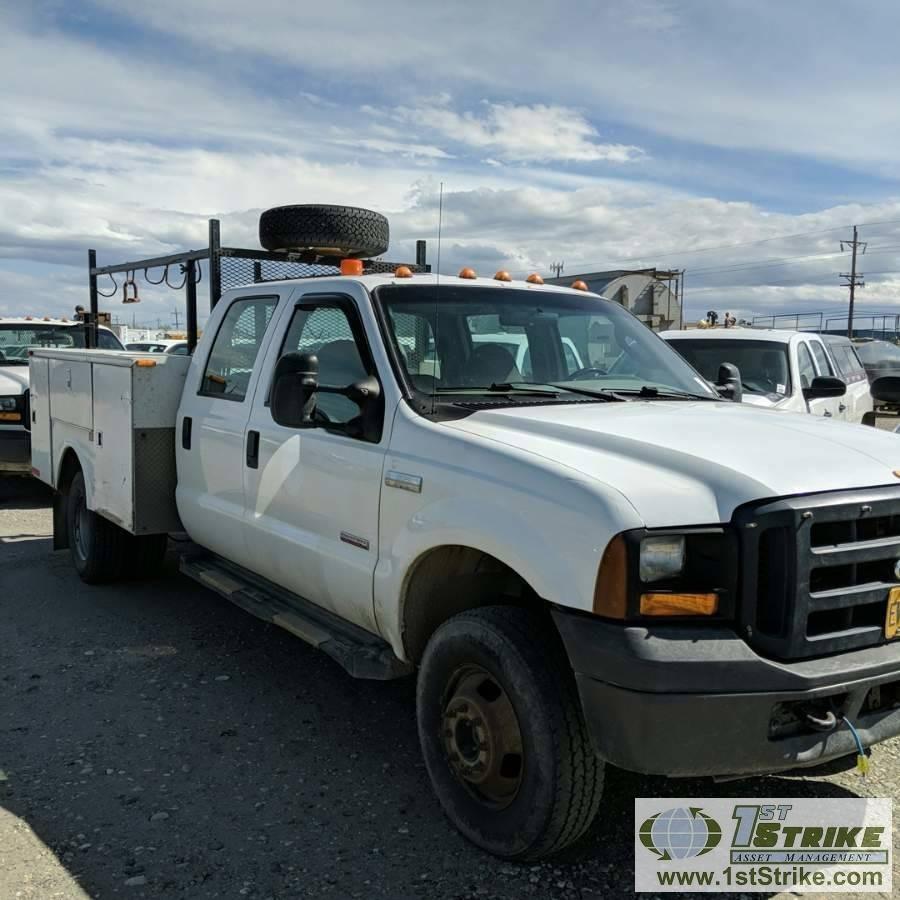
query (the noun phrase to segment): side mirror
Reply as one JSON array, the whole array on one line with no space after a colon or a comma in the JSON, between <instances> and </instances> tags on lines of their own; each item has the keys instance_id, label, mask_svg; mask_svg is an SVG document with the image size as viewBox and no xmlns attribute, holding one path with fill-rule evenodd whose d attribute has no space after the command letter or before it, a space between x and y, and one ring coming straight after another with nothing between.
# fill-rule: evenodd
<instances>
[{"instance_id":1,"label":"side mirror","mask_svg":"<svg viewBox=\"0 0 900 900\"><path fill-rule=\"evenodd\" d=\"M272 395L270 407L272 416L276 423L285 427L298 427L311 423L315 407L315 394L318 388L318 359L315 354L296 352L290 352L279 358L275 368Z\"/></svg>"},{"instance_id":2,"label":"side mirror","mask_svg":"<svg viewBox=\"0 0 900 900\"><path fill-rule=\"evenodd\" d=\"M724 398L737 402L742 402L742 389L741 376L737 366L730 363L724 363L719 366L716 385L719 394Z\"/></svg>"},{"instance_id":3,"label":"side mirror","mask_svg":"<svg viewBox=\"0 0 900 900\"><path fill-rule=\"evenodd\" d=\"M869 388L873 399L883 404L894 405L900 405L900 377L896 376L882 376L874 380Z\"/></svg>"},{"instance_id":4,"label":"side mirror","mask_svg":"<svg viewBox=\"0 0 900 900\"><path fill-rule=\"evenodd\" d=\"M816 376L809 387L803 388L802 392L806 400L843 397L846 393L846 384L839 378L828 376Z\"/></svg>"}]
</instances>

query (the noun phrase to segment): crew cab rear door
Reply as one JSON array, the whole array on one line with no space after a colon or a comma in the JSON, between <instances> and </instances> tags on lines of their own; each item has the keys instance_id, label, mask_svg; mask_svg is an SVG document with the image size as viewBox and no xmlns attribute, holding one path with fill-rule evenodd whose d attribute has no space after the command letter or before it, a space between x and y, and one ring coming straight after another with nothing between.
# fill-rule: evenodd
<instances>
[{"instance_id":1,"label":"crew cab rear door","mask_svg":"<svg viewBox=\"0 0 900 900\"><path fill-rule=\"evenodd\" d=\"M176 495L179 514L186 530L194 541L226 558L245 566L250 562L244 531L245 500L243 482L245 431L261 366L273 329L272 324L279 297L278 292L249 291L245 294L222 298L210 326L217 330L212 342L197 353L187 376L180 406L176 437L177 487Z\"/></svg>"},{"instance_id":2,"label":"crew cab rear door","mask_svg":"<svg viewBox=\"0 0 900 900\"><path fill-rule=\"evenodd\" d=\"M258 386L247 428L247 450L243 465L246 504L246 538L254 569L268 579L370 631L376 632L373 604L373 577L377 559L380 489L392 415L386 414L385 375L374 362L371 345L375 343L374 322L365 289L354 283L311 283L299 286L279 322L276 341L269 347L264 364L265 379ZM286 352L314 352L318 358L320 387L344 387L373 374L383 386L376 433L361 434L358 425L360 407L346 396L319 392L315 422L295 429L277 424L271 416L270 399L275 362Z\"/></svg>"}]
</instances>

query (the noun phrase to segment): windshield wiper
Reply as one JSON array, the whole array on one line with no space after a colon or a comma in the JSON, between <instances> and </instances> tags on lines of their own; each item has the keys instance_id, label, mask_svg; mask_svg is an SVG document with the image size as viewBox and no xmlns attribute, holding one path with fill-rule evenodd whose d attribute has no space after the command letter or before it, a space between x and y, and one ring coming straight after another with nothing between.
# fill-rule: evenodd
<instances>
[{"instance_id":1,"label":"windshield wiper","mask_svg":"<svg viewBox=\"0 0 900 900\"><path fill-rule=\"evenodd\" d=\"M557 397L560 390L551 385L547 385L553 390L542 389L541 384L519 383L499 383L495 382L488 386L458 386L444 387L437 390L439 394L472 392L477 393L515 394L548 397Z\"/></svg>"},{"instance_id":2,"label":"windshield wiper","mask_svg":"<svg viewBox=\"0 0 900 900\"><path fill-rule=\"evenodd\" d=\"M552 383L514 382L494 382L490 386L480 387L441 388L439 393L452 393L458 391L472 391L496 394L515 394L519 396L537 396L553 398L559 396L560 392L564 392L588 397L599 400L614 401L621 401L625 399L609 391L602 390L574 388L564 385Z\"/></svg>"},{"instance_id":3,"label":"windshield wiper","mask_svg":"<svg viewBox=\"0 0 900 900\"><path fill-rule=\"evenodd\" d=\"M715 397L705 394L701 394L668 389L665 388L661 389L654 386L645 385L638 389L617 389L617 393L622 394L633 395L640 399L653 399L668 400L672 399L695 400L703 400L719 402L721 398Z\"/></svg>"}]
</instances>

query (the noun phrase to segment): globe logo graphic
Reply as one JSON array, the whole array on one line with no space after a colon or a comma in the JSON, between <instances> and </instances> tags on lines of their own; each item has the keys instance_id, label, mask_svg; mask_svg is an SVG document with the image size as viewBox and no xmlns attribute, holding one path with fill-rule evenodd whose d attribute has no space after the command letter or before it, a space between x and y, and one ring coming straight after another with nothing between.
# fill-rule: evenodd
<instances>
[{"instance_id":1,"label":"globe logo graphic","mask_svg":"<svg viewBox=\"0 0 900 900\"><path fill-rule=\"evenodd\" d=\"M642 844L662 860L689 859L705 854L715 848L720 842L722 835L721 827L714 819L697 807L684 808L680 807L661 812L645 820L639 829L639 836Z\"/></svg>"}]
</instances>

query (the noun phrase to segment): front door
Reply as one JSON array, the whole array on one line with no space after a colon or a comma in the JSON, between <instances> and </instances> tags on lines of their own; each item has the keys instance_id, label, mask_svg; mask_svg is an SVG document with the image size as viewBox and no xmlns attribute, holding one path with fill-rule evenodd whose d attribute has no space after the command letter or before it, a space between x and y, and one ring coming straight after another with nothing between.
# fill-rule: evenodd
<instances>
[{"instance_id":1,"label":"front door","mask_svg":"<svg viewBox=\"0 0 900 900\"><path fill-rule=\"evenodd\" d=\"M804 339L797 344L797 358L800 389L810 387L815 377L830 374L826 360L825 371L820 371L814 358L814 348L811 341ZM817 398L806 401L810 414L831 418L841 418L838 408L839 398ZM820 344L817 349L823 352Z\"/></svg>"},{"instance_id":2,"label":"front door","mask_svg":"<svg viewBox=\"0 0 900 900\"><path fill-rule=\"evenodd\" d=\"M243 470L247 505L246 534L252 565L278 584L374 632L373 576L377 558L380 489L388 436L382 407L377 411L377 429L360 429L360 406L342 395L319 392L313 427L287 428L274 422L269 405L272 373L278 358L289 351L316 353L319 364L319 384L323 387L344 387L376 373L355 302L349 296L329 294L302 297L293 309L280 346L270 347L265 364L266 379L258 388L248 424L248 438L258 449L255 459Z\"/></svg>"},{"instance_id":3,"label":"front door","mask_svg":"<svg viewBox=\"0 0 900 900\"><path fill-rule=\"evenodd\" d=\"M188 375L180 408L176 434L177 489L176 494L180 518L192 539L228 559L243 565L247 563L247 550L244 534L244 507L243 472L245 455L244 436L252 399L274 312L278 302L278 296L249 296L230 300L207 358L195 360Z\"/></svg>"}]
</instances>

